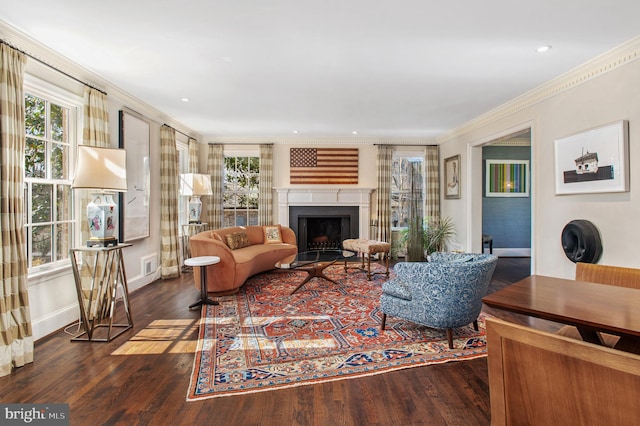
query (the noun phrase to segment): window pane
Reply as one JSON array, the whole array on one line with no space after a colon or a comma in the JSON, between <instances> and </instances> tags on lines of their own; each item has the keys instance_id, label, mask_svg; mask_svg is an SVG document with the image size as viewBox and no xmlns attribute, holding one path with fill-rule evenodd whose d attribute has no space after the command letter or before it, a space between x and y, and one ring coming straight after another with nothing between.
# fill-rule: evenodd
<instances>
[{"instance_id":1,"label":"window pane","mask_svg":"<svg viewBox=\"0 0 640 426\"><path fill-rule=\"evenodd\" d=\"M233 210L229 210L225 209L224 212L223 223L224 221L223 226L226 227L235 226L235 211Z\"/></svg>"},{"instance_id":2,"label":"window pane","mask_svg":"<svg viewBox=\"0 0 640 426\"><path fill-rule=\"evenodd\" d=\"M249 224L254 226L257 225L258 225L258 211L256 210L249 210Z\"/></svg>"},{"instance_id":3,"label":"window pane","mask_svg":"<svg viewBox=\"0 0 640 426\"><path fill-rule=\"evenodd\" d=\"M240 210L236 212L236 215L235 226L247 226L247 211L242 211Z\"/></svg>"},{"instance_id":4,"label":"window pane","mask_svg":"<svg viewBox=\"0 0 640 426\"><path fill-rule=\"evenodd\" d=\"M68 111L67 109L55 104L50 104L51 130L51 139L55 141L62 142L68 142Z\"/></svg>"},{"instance_id":5,"label":"window pane","mask_svg":"<svg viewBox=\"0 0 640 426\"><path fill-rule=\"evenodd\" d=\"M71 185L62 185L60 184L56 186L56 221L62 221L71 220L72 218Z\"/></svg>"},{"instance_id":6,"label":"window pane","mask_svg":"<svg viewBox=\"0 0 640 426\"><path fill-rule=\"evenodd\" d=\"M25 177L36 178L46 178L45 146L45 142L43 141L32 138L26 138L25 155Z\"/></svg>"},{"instance_id":7,"label":"window pane","mask_svg":"<svg viewBox=\"0 0 640 426\"><path fill-rule=\"evenodd\" d=\"M68 161L68 145L56 144L54 143L52 147L52 158L51 162L52 170L52 179L60 179L67 180L69 172Z\"/></svg>"},{"instance_id":8,"label":"window pane","mask_svg":"<svg viewBox=\"0 0 640 426\"><path fill-rule=\"evenodd\" d=\"M52 206L53 186L49 184L42 184L34 183L32 186L32 206L31 223L51 222L52 218L51 212Z\"/></svg>"},{"instance_id":9,"label":"window pane","mask_svg":"<svg viewBox=\"0 0 640 426\"><path fill-rule=\"evenodd\" d=\"M33 226L33 235L32 266L38 266L52 262L51 254L52 234L52 225L47 225L45 226Z\"/></svg>"},{"instance_id":10,"label":"window pane","mask_svg":"<svg viewBox=\"0 0 640 426\"><path fill-rule=\"evenodd\" d=\"M259 172L259 158L257 157L250 157L250 172L255 173Z\"/></svg>"},{"instance_id":11,"label":"window pane","mask_svg":"<svg viewBox=\"0 0 640 426\"><path fill-rule=\"evenodd\" d=\"M46 104L45 100L30 95L26 95L25 100L25 108L26 112L25 121L25 129L27 135L45 137L46 119Z\"/></svg>"},{"instance_id":12,"label":"window pane","mask_svg":"<svg viewBox=\"0 0 640 426\"><path fill-rule=\"evenodd\" d=\"M252 209L257 209L258 207L258 199L259 195L256 193L252 193L248 195L248 207Z\"/></svg>"},{"instance_id":13,"label":"window pane","mask_svg":"<svg viewBox=\"0 0 640 426\"><path fill-rule=\"evenodd\" d=\"M56 225L56 260L63 260L69 258L69 251L71 247L72 239L72 228L69 224L65 223Z\"/></svg>"}]
</instances>

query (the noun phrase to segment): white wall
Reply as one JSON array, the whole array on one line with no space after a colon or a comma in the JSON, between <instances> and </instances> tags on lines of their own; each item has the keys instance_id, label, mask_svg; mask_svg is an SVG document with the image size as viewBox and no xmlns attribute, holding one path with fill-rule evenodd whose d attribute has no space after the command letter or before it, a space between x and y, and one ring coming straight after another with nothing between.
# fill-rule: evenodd
<instances>
[{"instance_id":1,"label":"white wall","mask_svg":"<svg viewBox=\"0 0 640 426\"><path fill-rule=\"evenodd\" d=\"M441 158L461 153L463 192L462 200L443 200L443 214L451 216L459 226L458 231L466 235L466 246L480 251L482 178L481 144L530 126L532 130L532 166L531 170L532 222L532 273L563 277L574 277L575 265L565 257L560 240L563 227L573 219L585 219L593 222L600 231L604 251L598 263L632 267L640 267L637 244L640 239L640 228L637 223L640 212L640 175L636 166L640 160L640 63L640 38L591 62L523 97L458 129L442 141ZM630 168L630 192L555 196L554 167L554 140L619 120L629 120Z\"/></svg>"}]
</instances>

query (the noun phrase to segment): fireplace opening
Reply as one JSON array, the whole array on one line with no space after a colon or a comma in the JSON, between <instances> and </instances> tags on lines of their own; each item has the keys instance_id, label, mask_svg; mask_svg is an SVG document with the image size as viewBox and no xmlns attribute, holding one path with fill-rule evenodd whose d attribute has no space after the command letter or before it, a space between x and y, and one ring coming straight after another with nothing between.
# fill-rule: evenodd
<instances>
[{"instance_id":1,"label":"fireplace opening","mask_svg":"<svg viewBox=\"0 0 640 426\"><path fill-rule=\"evenodd\" d=\"M289 222L292 229L296 234L299 251L324 250L338 250L342 248L342 241L351 238L358 238L359 216L359 208L355 206L291 206L290 211L290 218Z\"/></svg>"}]
</instances>

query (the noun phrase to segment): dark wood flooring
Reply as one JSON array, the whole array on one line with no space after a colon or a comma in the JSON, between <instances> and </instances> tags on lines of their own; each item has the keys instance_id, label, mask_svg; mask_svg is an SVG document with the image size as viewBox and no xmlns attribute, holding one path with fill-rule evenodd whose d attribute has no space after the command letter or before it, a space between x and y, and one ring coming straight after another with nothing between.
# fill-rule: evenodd
<instances>
[{"instance_id":1,"label":"dark wood flooring","mask_svg":"<svg viewBox=\"0 0 640 426\"><path fill-rule=\"evenodd\" d=\"M69 336L62 331L35 342L35 361L0 379L0 402L5 403L69 403L71 425L409 425L490 425L490 404L486 358L409 369L368 377L259 393L186 403L200 313L186 309L199 296L190 274L184 274L180 279L155 282L131 294L134 329L108 343L70 342ZM495 272L490 291L494 291L529 275L529 258L501 258ZM540 323L532 324L529 319L491 312L496 315L521 323L552 329L556 325Z\"/></svg>"}]
</instances>

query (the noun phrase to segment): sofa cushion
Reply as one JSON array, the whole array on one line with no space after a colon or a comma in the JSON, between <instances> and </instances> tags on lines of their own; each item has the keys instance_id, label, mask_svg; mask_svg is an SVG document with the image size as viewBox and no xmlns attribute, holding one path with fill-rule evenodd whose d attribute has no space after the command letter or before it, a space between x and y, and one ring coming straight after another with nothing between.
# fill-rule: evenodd
<instances>
[{"instance_id":1,"label":"sofa cushion","mask_svg":"<svg viewBox=\"0 0 640 426\"><path fill-rule=\"evenodd\" d=\"M277 225L267 226L263 226L264 238L264 244L281 244L282 242L281 225Z\"/></svg>"},{"instance_id":2,"label":"sofa cushion","mask_svg":"<svg viewBox=\"0 0 640 426\"><path fill-rule=\"evenodd\" d=\"M228 234L225 236L227 244L231 250L234 250L246 247L250 245L246 232L243 231L239 232L235 232Z\"/></svg>"}]
</instances>

